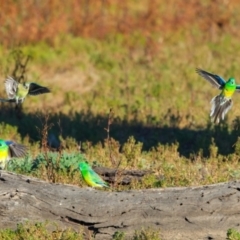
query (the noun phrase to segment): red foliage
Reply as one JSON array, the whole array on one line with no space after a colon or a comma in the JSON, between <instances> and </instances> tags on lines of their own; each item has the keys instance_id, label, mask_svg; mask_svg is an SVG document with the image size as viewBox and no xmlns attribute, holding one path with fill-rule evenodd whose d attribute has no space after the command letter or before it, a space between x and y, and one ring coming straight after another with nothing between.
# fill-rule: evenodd
<instances>
[{"instance_id":1,"label":"red foliage","mask_svg":"<svg viewBox=\"0 0 240 240\"><path fill-rule=\"evenodd\" d=\"M149 37L152 33L156 33L160 35L178 30L191 31L192 27L197 27L211 34L213 29L223 31L231 31L237 34L237 26L231 25L231 18L238 19L236 8L240 8L238 0L211 0L207 1L189 0L144 0L138 1L130 0L126 1L120 0L69 0L65 1L53 0L30 0L26 1L16 0L0 0L0 30L1 42L7 46L16 44L33 43L42 40L52 43L52 40L59 35L70 34L84 37L103 38L110 34L119 32L128 35L135 31L139 32L145 36Z\"/></svg>"}]
</instances>

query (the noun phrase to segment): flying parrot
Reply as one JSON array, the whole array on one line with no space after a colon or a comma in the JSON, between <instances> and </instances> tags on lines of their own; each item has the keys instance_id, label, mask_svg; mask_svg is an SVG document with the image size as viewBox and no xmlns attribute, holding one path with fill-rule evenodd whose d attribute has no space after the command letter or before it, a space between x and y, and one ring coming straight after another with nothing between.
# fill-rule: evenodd
<instances>
[{"instance_id":1,"label":"flying parrot","mask_svg":"<svg viewBox=\"0 0 240 240\"><path fill-rule=\"evenodd\" d=\"M18 158L23 157L26 155L27 151L27 147L21 144L19 144L15 142L11 141L7 141L0 139L0 169L4 169L5 168L8 161L12 158L16 157Z\"/></svg>"},{"instance_id":2,"label":"flying parrot","mask_svg":"<svg viewBox=\"0 0 240 240\"><path fill-rule=\"evenodd\" d=\"M31 83L20 83L15 80L11 77L7 77L7 78L5 81L5 88L8 98L9 99L0 99L0 101L5 102L11 102L22 103L27 95L36 95L50 92L50 89L46 87L41 86L35 83L29 82Z\"/></svg>"},{"instance_id":3,"label":"flying parrot","mask_svg":"<svg viewBox=\"0 0 240 240\"><path fill-rule=\"evenodd\" d=\"M231 98L234 92L236 91L240 93L240 85L236 85L235 78L231 77L226 81L221 77L217 75L207 72L198 68L196 70L197 73L208 81L215 87L216 87L221 90L221 93L213 98L211 101L211 109L210 116L211 118L214 123L219 123L220 119L224 120L224 118L228 111L229 111L233 104L233 102Z\"/></svg>"},{"instance_id":4,"label":"flying parrot","mask_svg":"<svg viewBox=\"0 0 240 240\"><path fill-rule=\"evenodd\" d=\"M89 186L94 187L100 187L100 188L104 187L108 187L108 184L95 172L93 170L88 164L89 163L84 162L80 162L79 167L80 170L83 178L84 180Z\"/></svg>"}]
</instances>

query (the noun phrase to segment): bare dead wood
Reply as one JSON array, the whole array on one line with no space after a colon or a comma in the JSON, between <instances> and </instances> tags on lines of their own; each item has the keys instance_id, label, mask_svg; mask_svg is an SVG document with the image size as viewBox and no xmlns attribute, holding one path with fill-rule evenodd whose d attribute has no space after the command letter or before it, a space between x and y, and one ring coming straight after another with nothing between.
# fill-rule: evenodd
<instances>
[{"instance_id":1,"label":"bare dead wood","mask_svg":"<svg viewBox=\"0 0 240 240\"><path fill-rule=\"evenodd\" d=\"M153 189L134 191L126 191L122 192L98 190L67 185L59 184L53 184L29 177L6 172L2 172L0 183L0 229L8 227L15 228L17 223L27 220L36 221L41 221L48 219L57 222L60 226L78 228L82 225L91 230L96 234L96 239L112 239L112 235L117 231L123 231L130 235L133 234L134 230L149 227L160 229L163 239L226 239L226 233L229 228L233 228L240 230L240 181L197 187L171 188L163 189Z\"/></svg>"},{"instance_id":2,"label":"bare dead wood","mask_svg":"<svg viewBox=\"0 0 240 240\"><path fill-rule=\"evenodd\" d=\"M109 181L107 182L114 183L115 181L119 182L117 183L123 185L128 185L134 180L141 181L143 177L149 174L153 173L153 171L149 170L128 170L116 169L112 169L104 167L94 167L93 169L99 174L104 177L104 180Z\"/></svg>"}]
</instances>

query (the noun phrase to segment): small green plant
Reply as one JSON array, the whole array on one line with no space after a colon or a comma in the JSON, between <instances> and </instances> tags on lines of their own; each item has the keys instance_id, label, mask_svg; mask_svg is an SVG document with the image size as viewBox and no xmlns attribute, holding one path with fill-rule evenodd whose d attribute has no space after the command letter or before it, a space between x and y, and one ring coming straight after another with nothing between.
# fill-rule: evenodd
<instances>
[{"instance_id":1,"label":"small green plant","mask_svg":"<svg viewBox=\"0 0 240 240\"><path fill-rule=\"evenodd\" d=\"M7 170L9 171L13 171L18 173L27 174L34 174L33 165L33 160L31 155L27 155L25 158L21 159L14 158L9 161L7 165Z\"/></svg>"},{"instance_id":2,"label":"small green plant","mask_svg":"<svg viewBox=\"0 0 240 240\"><path fill-rule=\"evenodd\" d=\"M18 173L31 175L37 177L51 181L56 182L71 183L75 183L80 184L81 182L80 171L79 173L78 164L82 161L86 161L86 158L82 154L78 153L69 153L62 151L61 153L57 152L52 152L47 152L38 154L34 159L30 154L23 159L13 159L9 162L7 167L9 171L13 171ZM49 175L49 166L51 166L51 175ZM49 178L49 176L55 176L55 178Z\"/></svg>"},{"instance_id":3,"label":"small green plant","mask_svg":"<svg viewBox=\"0 0 240 240\"><path fill-rule=\"evenodd\" d=\"M123 232L118 231L114 233L112 240L146 240L161 240L160 235L160 231L149 228L145 228L147 229L136 230L133 235L134 236L130 237L125 236L125 233Z\"/></svg>"},{"instance_id":4,"label":"small green plant","mask_svg":"<svg viewBox=\"0 0 240 240\"><path fill-rule=\"evenodd\" d=\"M143 229L139 231L135 231L135 233L132 239L133 240L161 240L160 235L160 231L152 230L154 229L146 228L148 229Z\"/></svg>"},{"instance_id":5,"label":"small green plant","mask_svg":"<svg viewBox=\"0 0 240 240\"><path fill-rule=\"evenodd\" d=\"M240 232L235 229L231 228L229 230L228 228L227 235L227 239L230 240L240 240Z\"/></svg>"},{"instance_id":6,"label":"small green plant","mask_svg":"<svg viewBox=\"0 0 240 240\"><path fill-rule=\"evenodd\" d=\"M130 136L127 141L123 146L122 152L126 159L128 167L129 166L134 167L136 168L138 163L139 157L140 159L143 144L140 142L136 142L136 141L133 136Z\"/></svg>"},{"instance_id":7,"label":"small green plant","mask_svg":"<svg viewBox=\"0 0 240 240\"><path fill-rule=\"evenodd\" d=\"M124 234L125 236L124 232L122 232L118 231L114 233L112 240L124 240L125 239Z\"/></svg>"}]
</instances>

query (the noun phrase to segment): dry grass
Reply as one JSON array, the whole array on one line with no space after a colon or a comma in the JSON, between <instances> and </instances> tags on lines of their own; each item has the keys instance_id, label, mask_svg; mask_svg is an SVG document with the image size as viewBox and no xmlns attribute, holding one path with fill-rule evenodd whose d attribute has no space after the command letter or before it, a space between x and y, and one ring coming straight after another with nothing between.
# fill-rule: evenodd
<instances>
[{"instance_id":1,"label":"dry grass","mask_svg":"<svg viewBox=\"0 0 240 240\"><path fill-rule=\"evenodd\" d=\"M210 99L219 92L195 73L195 68L199 67L226 77L231 75L236 76L237 83L239 56L235 53L240 49L238 31L239 16L237 12L240 7L237 1L187 1L169 2L144 0L139 5L134 1L77 1L71 0L63 4L55 0L35 2L31 0L26 3L10 1L2 1L0 19L3 23L0 28L4 42L0 49L1 53L0 62L2 80L7 75L12 75L14 60L9 47L21 43L19 48L25 56L30 55L31 59L26 69L25 79L51 87L52 93L36 97L30 97L24 102L22 116L16 116L10 105L2 104L0 120L6 124L2 128L3 137L20 139L33 145L33 151L37 153L35 142L42 142L42 137L36 129L42 128L39 116L49 115L49 122L54 125L48 132L61 139L66 151L75 151L75 145L81 144L90 162L96 161L105 166L125 168L153 168L157 177L161 174L159 186L167 186L205 184L233 179L238 175L229 172L238 167L237 155L239 150L234 145L238 140L240 110L237 106L240 96L235 94L233 98L234 105L228 114L226 121L218 126L213 126L209 121ZM109 108L114 113L107 136ZM154 186L156 181L150 176L148 186ZM0 96L5 96L4 86L0 90ZM15 126L8 133L9 126ZM143 186L133 185L135 189ZM175 171L180 168L180 172Z\"/></svg>"}]
</instances>

